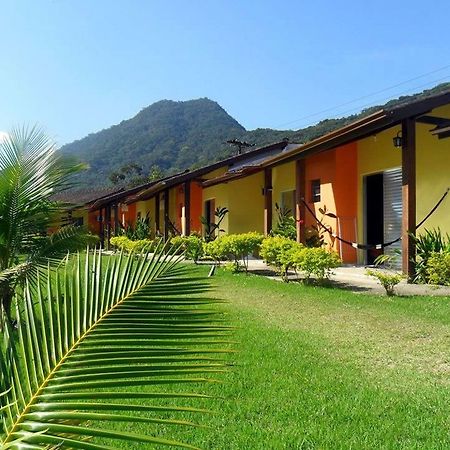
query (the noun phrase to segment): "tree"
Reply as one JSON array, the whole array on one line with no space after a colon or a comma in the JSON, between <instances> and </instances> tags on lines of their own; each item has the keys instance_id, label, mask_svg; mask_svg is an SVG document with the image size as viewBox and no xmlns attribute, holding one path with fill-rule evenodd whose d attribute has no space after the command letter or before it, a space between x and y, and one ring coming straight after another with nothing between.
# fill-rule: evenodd
<instances>
[{"instance_id":1,"label":"tree","mask_svg":"<svg viewBox=\"0 0 450 450\"><path fill-rule=\"evenodd\" d=\"M64 205L53 200L54 195L63 190L71 187L71 175L76 173L84 167L70 159L61 156L56 150L54 143L37 127L30 128L25 127L12 130L0 143L0 302L8 314L13 294L18 283L27 275L32 275L38 269L46 266L52 259L62 257L67 251L84 247L92 238L81 228L69 225L53 233L48 233L49 229L56 227L64 209Z\"/></svg>"},{"instance_id":2,"label":"tree","mask_svg":"<svg viewBox=\"0 0 450 450\"><path fill-rule=\"evenodd\" d=\"M129 448L130 444L190 448L194 446L173 439L179 426L196 426L192 421L180 420L179 413L199 414L209 412L201 404L199 408L183 406L183 401L206 401L209 396L196 390L203 389L228 369L222 355L229 351L223 343L231 330L223 322L220 312L210 311L211 299L194 295L207 289L206 283L182 273L177 265L183 255L176 256L178 248L160 244L151 256L147 253L143 257L119 255L110 256L106 265L100 249L69 259L58 270L50 270L36 280L35 296L27 284L14 303L15 323L14 328L0 309L0 385L0 449L74 448L95 449ZM141 425L139 433L117 429L118 424L127 422ZM106 438L114 441L107 447L97 440Z\"/></svg>"},{"instance_id":3,"label":"tree","mask_svg":"<svg viewBox=\"0 0 450 450\"><path fill-rule=\"evenodd\" d=\"M131 185L138 185L144 183L146 180L145 176L142 175L143 171L142 167L134 163L130 163L123 166L117 171L112 172L109 176L110 181L115 185L120 185L120 184L128 186Z\"/></svg>"},{"instance_id":4,"label":"tree","mask_svg":"<svg viewBox=\"0 0 450 450\"><path fill-rule=\"evenodd\" d=\"M165 173L161 167L156 164L151 166L149 174L149 181L156 181L164 177Z\"/></svg>"}]
</instances>

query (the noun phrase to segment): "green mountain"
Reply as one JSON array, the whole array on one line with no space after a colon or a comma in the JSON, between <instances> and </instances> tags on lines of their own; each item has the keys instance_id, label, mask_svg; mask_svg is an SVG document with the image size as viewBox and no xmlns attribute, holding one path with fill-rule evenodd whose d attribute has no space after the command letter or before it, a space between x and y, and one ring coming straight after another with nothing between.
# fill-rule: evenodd
<instances>
[{"instance_id":1,"label":"green mountain","mask_svg":"<svg viewBox=\"0 0 450 450\"><path fill-rule=\"evenodd\" d=\"M62 152L89 164L90 169L80 175L81 184L95 187L111 184L109 177L111 173L131 164L142 168L140 179L148 174L153 166L157 166L166 173L173 173L177 171L200 166L234 154L237 150L224 142L236 138L260 146L287 138L292 142L304 143L384 107L391 107L415 99L450 89L450 83L445 83L416 95L401 97L384 105L371 107L358 114L340 118L323 120L315 125L295 131L287 130L259 129L248 131L233 118L217 103L206 98L179 102L166 100L159 101L141 110L135 117L66 145L61 148Z\"/></svg>"}]
</instances>

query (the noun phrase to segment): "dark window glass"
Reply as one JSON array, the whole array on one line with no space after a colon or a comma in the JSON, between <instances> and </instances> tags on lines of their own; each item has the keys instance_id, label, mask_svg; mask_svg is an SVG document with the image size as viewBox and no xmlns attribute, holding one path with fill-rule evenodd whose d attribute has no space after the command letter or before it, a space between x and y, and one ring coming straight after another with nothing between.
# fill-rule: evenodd
<instances>
[{"instance_id":1,"label":"dark window glass","mask_svg":"<svg viewBox=\"0 0 450 450\"><path fill-rule=\"evenodd\" d=\"M311 181L311 202L315 203L316 202L320 202L321 198L321 187L320 180L318 179Z\"/></svg>"}]
</instances>

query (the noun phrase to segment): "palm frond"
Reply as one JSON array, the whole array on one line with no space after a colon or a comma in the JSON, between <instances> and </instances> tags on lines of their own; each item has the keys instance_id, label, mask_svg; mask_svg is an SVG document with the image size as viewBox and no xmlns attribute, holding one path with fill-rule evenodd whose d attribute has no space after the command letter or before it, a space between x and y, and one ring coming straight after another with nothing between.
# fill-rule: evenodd
<instances>
[{"instance_id":1,"label":"palm frond","mask_svg":"<svg viewBox=\"0 0 450 450\"><path fill-rule=\"evenodd\" d=\"M206 408L172 404L174 400L209 398L204 392L174 391L177 386L187 386L215 382L215 377L229 369L223 355L229 352L229 327L223 324L220 314L209 306L216 301L200 296L208 289L204 281L188 279L178 264L180 257L161 249L153 254L104 256L100 249L67 259L63 267L56 271L49 269L45 276L39 275L34 288L27 281L22 295L15 298L15 324L11 324L2 309L1 325L4 330L0 338L0 411L3 431L2 448L72 448L95 449L117 448L102 444L104 440L123 441L190 448L195 448L170 437L161 437L159 427L199 426L190 420L184 420L178 416L184 413L208 413ZM150 428L149 435L106 429L104 423L141 422Z\"/></svg>"}]
</instances>

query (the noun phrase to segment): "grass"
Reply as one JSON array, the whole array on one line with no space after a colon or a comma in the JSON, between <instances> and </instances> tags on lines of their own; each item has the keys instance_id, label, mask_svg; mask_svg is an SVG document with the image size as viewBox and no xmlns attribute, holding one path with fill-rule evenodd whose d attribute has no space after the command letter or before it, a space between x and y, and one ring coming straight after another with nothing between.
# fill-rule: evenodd
<instances>
[{"instance_id":1,"label":"grass","mask_svg":"<svg viewBox=\"0 0 450 450\"><path fill-rule=\"evenodd\" d=\"M211 428L158 428L160 434L184 440L204 449L450 449L450 377L450 298L426 297L387 297L357 294L331 288L304 286L294 283L284 284L257 276L235 275L219 270L214 278L212 296L229 302L215 307L226 311L230 322L236 326L235 336L237 353L231 355L232 370L222 378L224 382L212 384L204 391L222 398L205 402L203 406L215 409L217 413L201 420ZM137 432L149 432L148 427L133 423L125 429ZM205 267L192 269L195 274L208 272ZM195 416L183 416L195 420Z\"/></svg>"}]
</instances>

